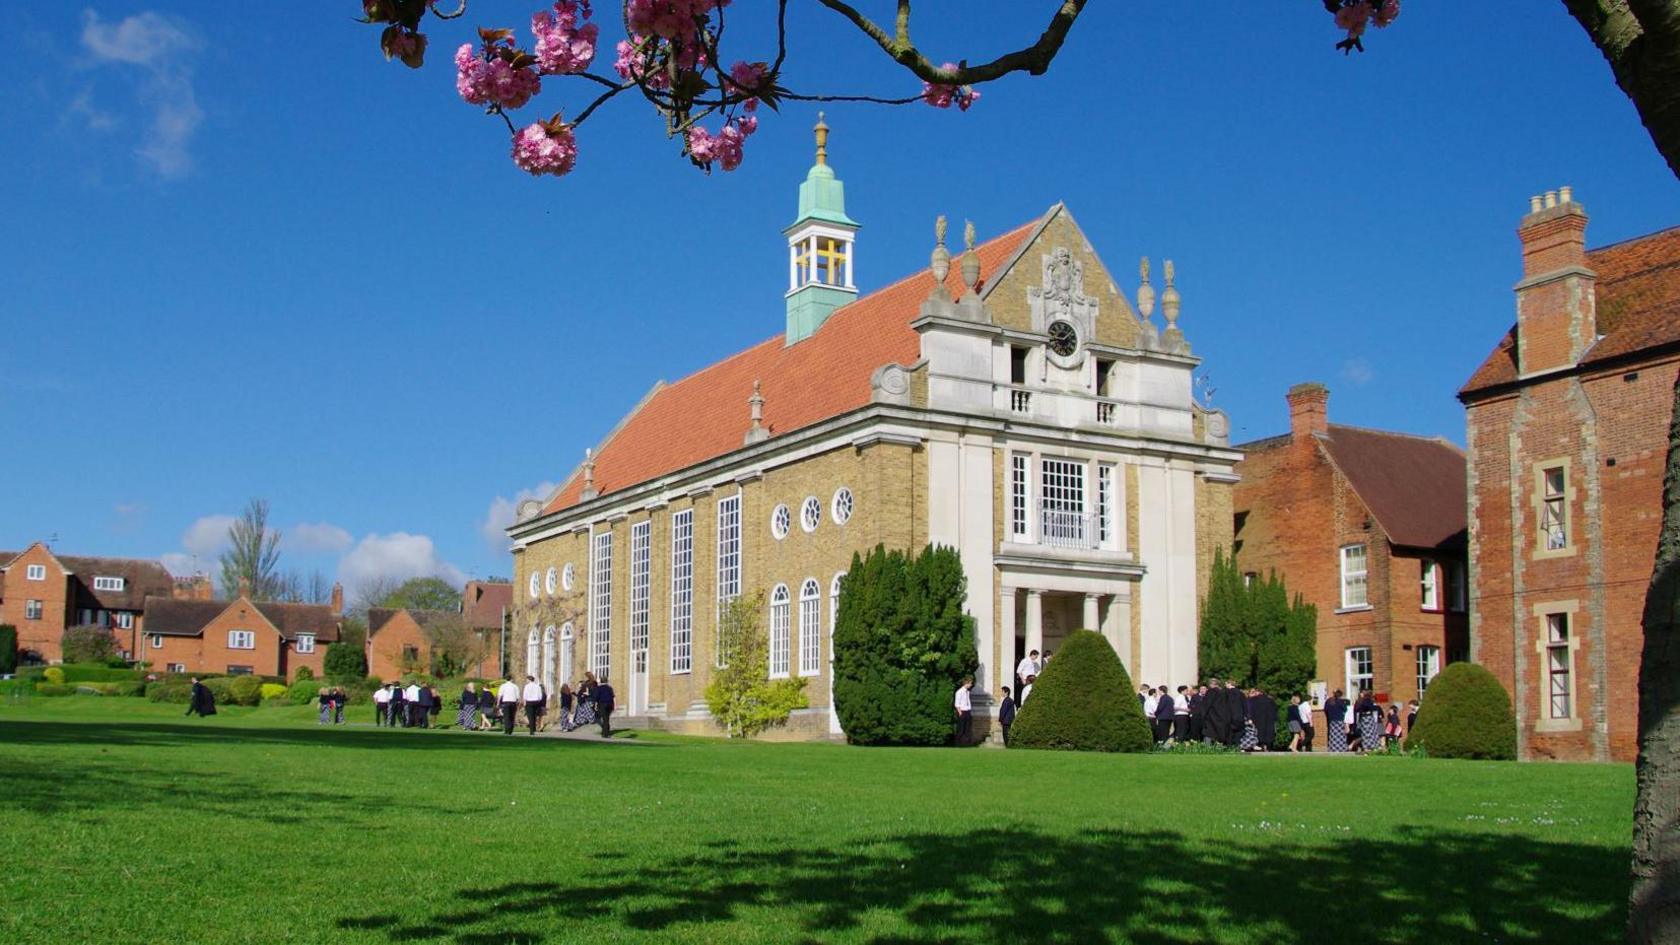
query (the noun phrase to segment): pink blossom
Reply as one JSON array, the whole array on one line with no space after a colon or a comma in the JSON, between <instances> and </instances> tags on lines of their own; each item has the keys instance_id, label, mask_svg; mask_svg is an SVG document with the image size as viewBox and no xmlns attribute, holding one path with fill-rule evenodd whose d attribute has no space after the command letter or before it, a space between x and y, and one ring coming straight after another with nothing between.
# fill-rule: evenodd
<instances>
[{"instance_id":1,"label":"pink blossom","mask_svg":"<svg viewBox=\"0 0 1680 945\"><path fill-rule=\"evenodd\" d=\"M744 61L737 61L730 69L730 77L733 82L742 91L750 93L758 90L759 85L763 80L768 66L764 63L751 63Z\"/></svg>"},{"instance_id":2,"label":"pink blossom","mask_svg":"<svg viewBox=\"0 0 1680 945\"><path fill-rule=\"evenodd\" d=\"M599 27L592 22L579 26L580 20L590 17L589 0L557 0L553 12L542 11L533 15L531 28L536 40L535 52L539 72L546 74L569 74L583 71L589 67L596 53L599 31Z\"/></svg>"},{"instance_id":3,"label":"pink blossom","mask_svg":"<svg viewBox=\"0 0 1680 945\"><path fill-rule=\"evenodd\" d=\"M735 118L725 125L720 133L714 134L700 126L691 127L687 133L686 139L689 156L695 163L708 168L715 162L726 172L736 170L744 159L744 142L757 128L757 116L748 115Z\"/></svg>"},{"instance_id":4,"label":"pink blossom","mask_svg":"<svg viewBox=\"0 0 1680 945\"><path fill-rule=\"evenodd\" d=\"M1343 7L1335 14L1335 20L1337 27L1346 31L1349 39L1355 39L1362 35L1372 15L1372 9L1369 2L1360 2Z\"/></svg>"},{"instance_id":5,"label":"pink blossom","mask_svg":"<svg viewBox=\"0 0 1680 945\"><path fill-rule=\"evenodd\" d=\"M510 109L524 106L540 89L541 81L539 75L527 68L515 68L507 61L491 52L488 60L474 55L471 44L463 44L454 56L457 69L457 89L463 100L476 105L495 105Z\"/></svg>"},{"instance_id":6,"label":"pink blossom","mask_svg":"<svg viewBox=\"0 0 1680 945\"><path fill-rule=\"evenodd\" d=\"M685 45L695 45L700 25L708 20L712 11L727 6L730 0L626 0L624 7L626 23L630 32L655 35L663 39L679 41Z\"/></svg>"},{"instance_id":7,"label":"pink blossom","mask_svg":"<svg viewBox=\"0 0 1680 945\"><path fill-rule=\"evenodd\" d=\"M549 123L537 122L522 129L513 139L512 157L516 165L533 175L551 174L561 176L571 171L575 165L577 157L577 147L573 127L560 123L557 119Z\"/></svg>"},{"instance_id":8,"label":"pink blossom","mask_svg":"<svg viewBox=\"0 0 1680 945\"><path fill-rule=\"evenodd\" d=\"M954 103L964 112L981 98L981 93L969 86L961 86L924 82L921 96L924 101L936 108L948 108ZM946 70L954 70L958 68L955 63L946 63L941 67Z\"/></svg>"},{"instance_id":9,"label":"pink blossom","mask_svg":"<svg viewBox=\"0 0 1680 945\"><path fill-rule=\"evenodd\" d=\"M1375 13L1373 19L1374 24L1379 28L1384 28L1391 24L1398 16L1400 11L1400 0L1382 0Z\"/></svg>"}]
</instances>

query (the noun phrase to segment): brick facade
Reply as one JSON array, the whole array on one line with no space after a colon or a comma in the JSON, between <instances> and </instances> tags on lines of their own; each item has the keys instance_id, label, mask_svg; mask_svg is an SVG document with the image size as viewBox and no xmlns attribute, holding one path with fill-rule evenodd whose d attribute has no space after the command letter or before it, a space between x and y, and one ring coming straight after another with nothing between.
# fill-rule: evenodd
<instances>
[{"instance_id":1,"label":"brick facade","mask_svg":"<svg viewBox=\"0 0 1680 945\"><path fill-rule=\"evenodd\" d=\"M195 673L235 674L240 673L294 679L300 667L308 667L316 677L322 676L325 648L340 637L337 609L327 604L255 602L243 597L230 601L151 597L147 599L148 625L139 642L139 658L156 670Z\"/></svg>"},{"instance_id":2,"label":"brick facade","mask_svg":"<svg viewBox=\"0 0 1680 945\"><path fill-rule=\"evenodd\" d=\"M119 652L127 657L135 653L144 618L144 602L148 595L171 593L173 580L157 561L54 554L45 544L37 542L22 552L0 552L0 622L14 625L18 631L18 647L22 661L54 663L62 660L62 639L65 629L80 625L96 625L110 628ZM31 578L32 568L40 577Z\"/></svg>"},{"instance_id":3,"label":"brick facade","mask_svg":"<svg viewBox=\"0 0 1680 945\"><path fill-rule=\"evenodd\" d=\"M1640 621L1660 524L1668 426L1680 353L1676 349L1680 280L1668 273L1680 259L1680 235L1672 230L1590 252L1585 249L1586 212L1564 192L1562 201L1546 207L1539 197L1519 227L1524 277L1516 286L1518 323L1459 395L1466 405L1469 454L1473 658L1494 672L1511 692L1519 725L1519 752L1529 759L1632 760L1637 748L1637 680L1642 640Z\"/></svg>"},{"instance_id":4,"label":"brick facade","mask_svg":"<svg viewBox=\"0 0 1680 945\"><path fill-rule=\"evenodd\" d=\"M1463 589L1466 560L1462 504L1449 488L1456 478L1462 496L1463 456L1441 440L1335 426L1328 422L1328 390L1308 383L1290 390L1291 433L1237 447L1245 452L1234 497L1235 538L1234 557L1240 570L1262 579L1274 572L1318 611L1317 680L1348 693L1359 687L1350 672L1351 649L1369 648L1374 696L1386 705L1419 697L1419 676L1468 654L1468 626ZM1343 599L1343 550L1347 547L1364 549L1366 576L1365 602ZM1443 480L1425 485L1422 497L1400 494L1388 483L1366 472L1366 465L1392 466L1414 476ZM1434 606L1424 599L1425 568L1434 584ZM1437 508L1443 501L1457 509L1456 525L1450 509Z\"/></svg>"}]
</instances>

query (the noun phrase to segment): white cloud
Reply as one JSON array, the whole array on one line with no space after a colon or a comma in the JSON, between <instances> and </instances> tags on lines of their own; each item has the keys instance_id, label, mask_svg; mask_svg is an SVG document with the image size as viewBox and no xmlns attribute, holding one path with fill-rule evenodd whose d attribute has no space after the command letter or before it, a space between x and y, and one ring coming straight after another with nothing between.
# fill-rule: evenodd
<instances>
[{"instance_id":1,"label":"white cloud","mask_svg":"<svg viewBox=\"0 0 1680 945\"><path fill-rule=\"evenodd\" d=\"M283 530L281 543L283 550L303 554L340 554L349 549L353 542L353 537L347 530L329 523L300 523L287 530Z\"/></svg>"},{"instance_id":2,"label":"white cloud","mask_svg":"<svg viewBox=\"0 0 1680 945\"><path fill-rule=\"evenodd\" d=\"M461 569L439 557L433 542L428 536L395 532L386 535L370 534L361 539L339 563L338 578L345 588L360 588L373 579L384 578L400 581L415 577L436 576L455 586L462 586L467 576Z\"/></svg>"},{"instance_id":3,"label":"white cloud","mask_svg":"<svg viewBox=\"0 0 1680 945\"><path fill-rule=\"evenodd\" d=\"M228 544L228 530L236 520L234 515L216 514L202 517L196 520L182 535L181 544L187 552L205 559L214 559Z\"/></svg>"},{"instance_id":4,"label":"white cloud","mask_svg":"<svg viewBox=\"0 0 1680 945\"><path fill-rule=\"evenodd\" d=\"M197 39L174 21L154 12L141 12L115 22L105 22L93 10L84 11L81 43L96 64L112 64L142 69L144 76L135 89L137 101L149 111L149 123L137 153L165 177L179 177L191 169L192 159L188 146L204 115L197 102L189 61L200 45ZM113 121L108 114L93 110L89 96L87 110L91 128L106 127Z\"/></svg>"},{"instance_id":5,"label":"white cloud","mask_svg":"<svg viewBox=\"0 0 1680 945\"><path fill-rule=\"evenodd\" d=\"M1344 361L1340 374L1343 379L1356 386L1363 386L1375 379L1376 373L1370 361L1362 357L1357 357Z\"/></svg>"},{"instance_id":6,"label":"white cloud","mask_svg":"<svg viewBox=\"0 0 1680 945\"><path fill-rule=\"evenodd\" d=\"M199 573L209 573L209 562L193 555L181 552L170 552L160 555L160 561L173 577L189 577Z\"/></svg>"},{"instance_id":7,"label":"white cloud","mask_svg":"<svg viewBox=\"0 0 1680 945\"><path fill-rule=\"evenodd\" d=\"M491 500L486 515L480 526L481 533L490 547L498 551L504 551L508 545L504 529L514 524L518 504L527 499L546 500L557 487L557 483L545 481L535 486L521 490L512 498L498 496Z\"/></svg>"},{"instance_id":8,"label":"white cloud","mask_svg":"<svg viewBox=\"0 0 1680 945\"><path fill-rule=\"evenodd\" d=\"M114 115L97 107L93 101L91 88L84 88L71 102L67 109L68 115L77 116L88 130L99 131L112 130L118 123Z\"/></svg>"}]
</instances>

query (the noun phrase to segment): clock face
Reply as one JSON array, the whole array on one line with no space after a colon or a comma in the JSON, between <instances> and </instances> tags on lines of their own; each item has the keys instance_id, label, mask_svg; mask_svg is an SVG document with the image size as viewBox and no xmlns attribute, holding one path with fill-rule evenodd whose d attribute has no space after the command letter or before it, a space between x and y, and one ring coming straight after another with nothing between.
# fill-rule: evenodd
<instances>
[{"instance_id":1,"label":"clock face","mask_svg":"<svg viewBox=\"0 0 1680 945\"><path fill-rule=\"evenodd\" d=\"M1077 349L1078 343L1078 335L1073 326L1067 322L1058 320L1050 324L1048 328L1048 344L1050 351L1062 358L1071 357Z\"/></svg>"}]
</instances>

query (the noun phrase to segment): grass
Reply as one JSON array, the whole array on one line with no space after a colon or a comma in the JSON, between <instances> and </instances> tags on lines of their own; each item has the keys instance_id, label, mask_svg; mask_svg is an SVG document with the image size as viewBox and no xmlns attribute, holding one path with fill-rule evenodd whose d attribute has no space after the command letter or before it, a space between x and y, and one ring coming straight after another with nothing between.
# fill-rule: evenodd
<instances>
[{"instance_id":1,"label":"grass","mask_svg":"<svg viewBox=\"0 0 1680 945\"><path fill-rule=\"evenodd\" d=\"M1630 766L1528 765L1391 759L1122 756L725 743L645 734L623 746L454 732L315 727L312 708L229 709L210 720L182 719L183 708L130 699L74 697L0 706L0 861L7 865L0 940L9 943L464 943L1021 943L1618 942L1627 883L1633 778Z\"/></svg>"}]
</instances>

